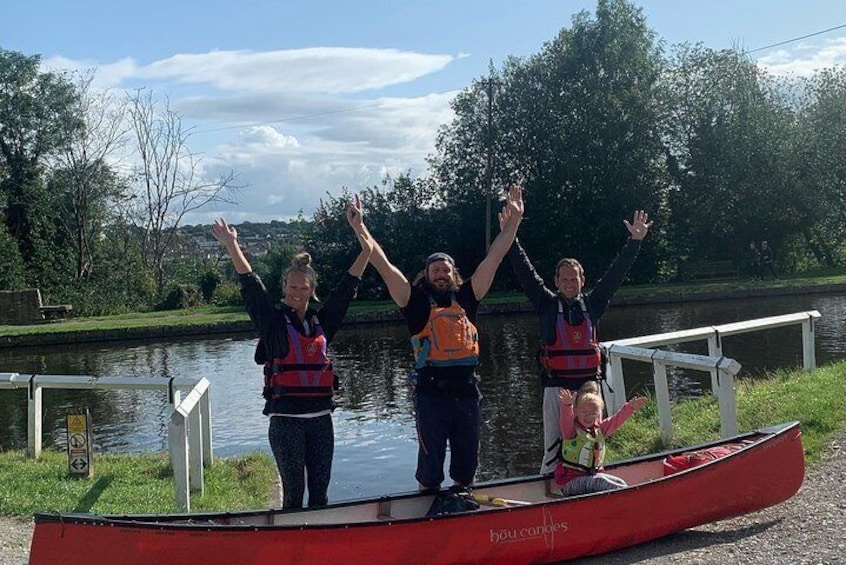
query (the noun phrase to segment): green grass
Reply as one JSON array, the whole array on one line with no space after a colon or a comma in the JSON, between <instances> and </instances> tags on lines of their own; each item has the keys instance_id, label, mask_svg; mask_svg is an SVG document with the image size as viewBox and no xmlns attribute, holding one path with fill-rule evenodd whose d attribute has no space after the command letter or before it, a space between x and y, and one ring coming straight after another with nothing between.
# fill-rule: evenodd
<instances>
[{"instance_id":1,"label":"green grass","mask_svg":"<svg viewBox=\"0 0 846 565\"><path fill-rule=\"evenodd\" d=\"M0 325L0 336L17 336L79 332L90 331L117 330L142 327L146 328L153 327L167 328L203 325L225 324L249 321L243 307L226 307L206 306L199 308L178 310L77 318L71 318L58 323L23 325Z\"/></svg>"},{"instance_id":2,"label":"green grass","mask_svg":"<svg viewBox=\"0 0 846 565\"><path fill-rule=\"evenodd\" d=\"M774 373L769 379L752 381L742 380L736 384L738 427L739 431L748 431L783 422L797 420L802 424L803 442L807 463L812 464L818 462L824 450L830 443L834 435L846 425L846 404L842 400L846 395L846 360L807 372L799 370L785 370ZM693 399L687 399L674 404L672 409L673 431L673 448L718 439L720 434L719 406L713 394ZM650 402L646 407L634 415L609 441L609 459L619 459L667 449L660 442L658 414L654 402Z\"/></svg>"},{"instance_id":3,"label":"green grass","mask_svg":"<svg viewBox=\"0 0 846 565\"><path fill-rule=\"evenodd\" d=\"M0 453L0 514L28 516L37 511L114 513L155 513L176 512L172 471L165 454L106 454L93 456L93 478L71 478L68 473L68 460L65 452L45 451L39 460L28 459L22 450ZM204 495L191 494L191 511L235 510L268 507L275 476L275 464L270 456L260 452L244 456L216 460L213 465L204 471Z\"/></svg>"}]
</instances>

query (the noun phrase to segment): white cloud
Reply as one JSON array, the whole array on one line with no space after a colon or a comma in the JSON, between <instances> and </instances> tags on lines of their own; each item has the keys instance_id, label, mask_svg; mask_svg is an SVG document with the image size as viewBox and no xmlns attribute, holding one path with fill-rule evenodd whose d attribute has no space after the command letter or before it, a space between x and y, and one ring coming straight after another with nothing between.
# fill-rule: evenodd
<instances>
[{"instance_id":1,"label":"white cloud","mask_svg":"<svg viewBox=\"0 0 846 565\"><path fill-rule=\"evenodd\" d=\"M42 60L42 66L48 70L58 70L84 73L91 70L96 70L92 84L95 88L106 89L120 87L125 80L134 76L137 72L138 68L134 60L126 58L108 64L104 64L89 60L73 60L59 56Z\"/></svg>"},{"instance_id":2,"label":"white cloud","mask_svg":"<svg viewBox=\"0 0 846 565\"><path fill-rule=\"evenodd\" d=\"M192 223L223 215L235 221L248 218L265 220L294 218L301 209L309 217L326 193L338 195L344 186L355 192L379 184L386 174L394 176L407 172L417 176L426 174L425 157L434 151L434 141L438 126L451 118L447 95L431 95L425 97L403 100L387 100L360 113L340 114L330 120L322 118L323 128L316 128L304 135L292 135L282 126L273 125L251 126L240 133L237 142L221 144L213 149L215 168L238 171L240 182L250 185L242 191L239 205L228 209L204 210L202 219L195 219Z\"/></svg>"},{"instance_id":3,"label":"white cloud","mask_svg":"<svg viewBox=\"0 0 846 565\"><path fill-rule=\"evenodd\" d=\"M319 47L265 52L239 51L214 51L196 54L179 54L141 66L135 60L127 58L111 63L100 63L89 60L73 60L59 56L43 60L45 68L75 71L98 68L98 87L132 86L145 82L208 85L223 91L260 93L311 94L328 94L353 93L407 83L441 70L454 60L465 57L436 54L427 54L389 49Z\"/></svg>"},{"instance_id":4,"label":"white cloud","mask_svg":"<svg viewBox=\"0 0 846 565\"><path fill-rule=\"evenodd\" d=\"M208 178L234 171L238 184L245 185L238 206L211 206L185 219L191 224L222 215L238 220L282 219L296 216L300 209L309 217L325 193L339 194L343 186L355 190L379 184L386 174L395 175L409 171L418 175L426 174L425 157L433 152L438 127L452 118L449 102L454 93L425 94L406 98L378 96L366 99L360 97L361 91L374 91L412 81L441 70L453 60L467 56L432 55L388 49L366 49L328 47L267 52L217 51L201 54L180 54L142 66L130 58L106 64L55 57L44 63L52 69L85 70L96 67L97 86L115 88L146 86L156 95L167 94L171 104L194 129L189 144L194 153L203 155L202 170Z\"/></svg>"},{"instance_id":5,"label":"white cloud","mask_svg":"<svg viewBox=\"0 0 846 565\"><path fill-rule=\"evenodd\" d=\"M272 127L267 125L261 126L251 126L239 133L240 142L244 145L255 148L264 148L271 151L277 149L298 148L299 144L295 136L287 136L279 132Z\"/></svg>"},{"instance_id":6,"label":"white cloud","mask_svg":"<svg viewBox=\"0 0 846 565\"><path fill-rule=\"evenodd\" d=\"M206 219L221 215L234 218L284 219L294 217L301 209L309 217L327 191L336 196L344 186L353 191L378 185L386 174L396 176L409 171L416 176L427 174L425 157L433 152L438 127L453 118L449 104L452 94L431 94L413 98L384 98L351 102L339 98L311 100L299 119L290 121L274 121L246 126L237 134L209 149L206 154L212 157L219 172L230 169L239 173L239 181L250 186L243 191L238 207L204 212ZM202 114L229 117L245 121L258 120L281 108L269 99L270 110L255 104L258 98L234 96L220 99L207 98L184 101L180 109L196 118Z\"/></svg>"},{"instance_id":7,"label":"white cloud","mask_svg":"<svg viewBox=\"0 0 846 565\"><path fill-rule=\"evenodd\" d=\"M789 49L780 49L758 59L758 63L772 73L778 75L788 75L800 77L808 77L813 75L816 71L837 66L846 63L846 36L826 41L823 45L812 43L805 43Z\"/></svg>"},{"instance_id":8,"label":"white cloud","mask_svg":"<svg viewBox=\"0 0 846 565\"><path fill-rule=\"evenodd\" d=\"M136 77L200 84L210 84L221 90L230 91L301 93L350 93L377 89L408 82L442 69L455 58L447 55L433 55L387 49L320 47L266 52L236 51L216 51L200 54L181 54L151 63L137 70Z\"/></svg>"}]
</instances>

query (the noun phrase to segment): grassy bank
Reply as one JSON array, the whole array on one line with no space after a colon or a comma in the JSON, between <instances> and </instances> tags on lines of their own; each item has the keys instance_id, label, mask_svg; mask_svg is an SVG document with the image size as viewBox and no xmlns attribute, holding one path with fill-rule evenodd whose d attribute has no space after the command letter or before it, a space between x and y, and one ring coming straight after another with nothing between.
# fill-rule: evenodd
<instances>
[{"instance_id":1,"label":"grassy bank","mask_svg":"<svg viewBox=\"0 0 846 565\"><path fill-rule=\"evenodd\" d=\"M38 510L85 511L104 513L157 513L174 511L172 473L163 454L136 455L99 455L94 458L95 475L92 480L67 478L67 457L63 453L49 452L39 461L28 460L21 451L0 452L0 514L27 516ZM737 402L740 430L745 431L786 421L799 420L803 428L803 442L808 464L816 463L834 435L846 425L846 363L840 362L810 372L796 371L780 371L767 380L739 381L737 385ZM204 497L192 496L192 510L230 510L267 507L275 475L274 465L268 454L256 453L247 456L217 460L205 475L206 491ZM681 401L673 408L674 444L680 447L719 438L719 409L713 396ZM608 458L617 459L662 450L659 440L658 416L654 404L650 404L631 419L612 439Z\"/></svg>"},{"instance_id":2,"label":"grassy bank","mask_svg":"<svg viewBox=\"0 0 846 565\"><path fill-rule=\"evenodd\" d=\"M39 461L26 458L25 452L17 450L0 453L0 514L26 516L38 511L117 513L152 513L175 512L173 476L166 454L121 454L93 455L94 475L92 479L68 477L68 460L65 452L45 451ZM215 460L214 464L204 472L204 496L191 495L192 511L261 508L268 506L275 478L275 464L269 455L257 452L246 456Z\"/></svg>"},{"instance_id":3,"label":"grassy bank","mask_svg":"<svg viewBox=\"0 0 846 565\"><path fill-rule=\"evenodd\" d=\"M846 362L839 362L808 372L797 370L781 370L762 380L741 380L736 383L738 430L746 431L782 422L797 420L801 422L806 460L809 464L816 463L834 435L846 426L846 405L842 400L846 391ZM690 445L719 438L720 423L719 408L715 396L707 396L683 401L673 405L674 446ZM657 407L651 402L640 411L612 438L611 457L617 459L636 454L661 450Z\"/></svg>"},{"instance_id":4,"label":"grassy bank","mask_svg":"<svg viewBox=\"0 0 846 565\"><path fill-rule=\"evenodd\" d=\"M73 318L57 323L40 323L28 325L0 325L0 346L4 337L11 345L18 337L112 332L109 339L148 337L156 335L178 335L181 327L187 333L242 330L248 332L251 328L247 315L241 306L225 307L207 306L188 310L140 313L82 318ZM800 276L763 281L734 280L715 282L698 282L646 285L625 285L616 293L615 300L626 303L671 302L684 300L740 297L747 297L767 292L803 292L834 287L846 288L846 275L827 275ZM396 306L390 301L358 301L350 303L350 322L358 316L364 317L375 314L397 312ZM482 307L493 307L516 304L528 304L525 295L521 293L494 292L485 297ZM132 332L146 329L150 332Z\"/></svg>"}]
</instances>

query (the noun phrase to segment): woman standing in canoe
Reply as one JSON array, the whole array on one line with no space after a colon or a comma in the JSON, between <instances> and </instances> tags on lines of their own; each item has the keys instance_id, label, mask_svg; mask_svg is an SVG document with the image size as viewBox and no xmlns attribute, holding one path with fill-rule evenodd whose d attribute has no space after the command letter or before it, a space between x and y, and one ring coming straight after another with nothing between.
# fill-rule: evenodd
<instances>
[{"instance_id":1,"label":"woman standing in canoe","mask_svg":"<svg viewBox=\"0 0 846 565\"><path fill-rule=\"evenodd\" d=\"M325 349L343 322L350 301L354 298L372 250L372 241L362 226L360 202L357 196L347 210L347 219L361 244L361 251L342 282L325 304L318 309L311 306L311 299L316 300L317 276L311 264L311 256L307 253L298 254L282 278L284 302L275 306L271 303L265 285L253 271L238 243L236 230L222 219L215 221L212 227L213 236L225 246L239 275L246 309L260 337L255 354L255 362L264 365L264 414L270 417L269 442L278 466L283 488L283 508L302 508L307 475L309 508L328 504L328 492L334 448L334 432L331 413L334 408L333 396L335 377Z\"/></svg>"}]
</instances>

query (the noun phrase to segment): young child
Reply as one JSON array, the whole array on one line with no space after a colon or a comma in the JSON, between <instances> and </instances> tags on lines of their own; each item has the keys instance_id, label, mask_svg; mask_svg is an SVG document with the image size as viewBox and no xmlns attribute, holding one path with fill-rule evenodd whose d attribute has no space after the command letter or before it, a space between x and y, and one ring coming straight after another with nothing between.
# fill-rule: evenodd
<instances>
[{"instance_id":1,"label":"young child","mask_svg":"<svg viewBox=\"0 0 846 565\"><path fill-rule=\"evenodd\" d=\"M595 381L587 381L577 393L563 388L559 394L560 401L561 454L555 473L556 483L562 487L562 493L566 496L591 493L620 488L627 486L624 480L615 476L601 472L605 454L605 439L615 433L625 422L628 418L647 403L647 399L643 397L636 397L624 404L622 408L612 416L602 420L604 404Z\"/></svg>"}]
</instances>

